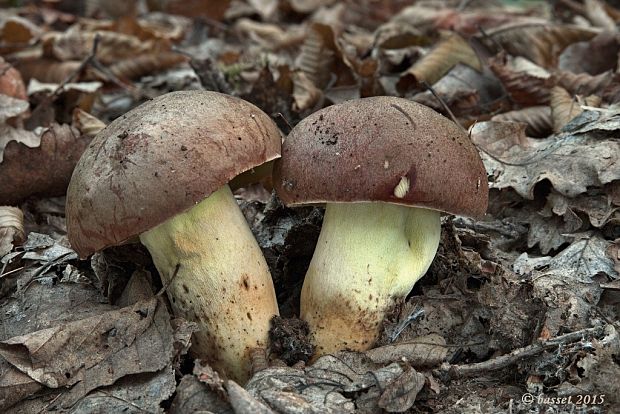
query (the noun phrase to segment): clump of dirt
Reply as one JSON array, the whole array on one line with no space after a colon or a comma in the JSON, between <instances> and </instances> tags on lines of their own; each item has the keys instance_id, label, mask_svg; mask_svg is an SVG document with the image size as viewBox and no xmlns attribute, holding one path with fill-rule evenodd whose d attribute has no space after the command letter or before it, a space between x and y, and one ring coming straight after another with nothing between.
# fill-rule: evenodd
<instances>
[{"instance_id":1,"label":"clump of dirt","mask_svg":"<svg viewBox=\"0 0 620 414\"><path fill-rule=\"evenodd\" d=\"M274 316L271 321L271 325L269 335L271 342L271 346L270 350L272 355L280 359L290 366L300 361L307 362L314 353L314 345L310 342L309 335L309 328L306 322L297 318L283 318L278 316Z\"/></svg>"}]
</instances>

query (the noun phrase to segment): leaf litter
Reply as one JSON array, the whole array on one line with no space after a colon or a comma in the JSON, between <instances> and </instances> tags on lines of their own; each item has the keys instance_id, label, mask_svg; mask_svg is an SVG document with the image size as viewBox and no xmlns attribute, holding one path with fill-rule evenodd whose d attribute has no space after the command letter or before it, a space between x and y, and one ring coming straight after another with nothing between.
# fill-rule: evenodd
<instances>
[{"instance_id":1,"label":"leaf litter","mask_svg":"<svg viewBox=\"0 0 620 414\"><path fill-rule=\"evenodd\" d=\"M619 4L612 2L534 2L512 8L491 0L422 2L412 5L396 0L344 2L325 1L125 2L116 6L94 0L83 7L76 2L51 2L0 10L0 205L10 206L8 216L0 214L0 305L2 309L0 348L0 406L4 412L107 412L322 413L428 412L447 413L550 411L549 405L523 402L525 392L548 397L606 394L602 404L555 406L556 411L611 412L618 406L619 300L620 184L618 38ZM119 246L80 262L66 239L63 196L75 163L94 135L106 124L138 104L166 92L182 89L218 90L245 98L271 115L285 133L303 117L327 105L361 97L388 94L415 100L453 118L468 130L486 166L491 190L489 214L481 221L460 217L443 219L440 247L428 273L384 321L382 336L374 348L364 353L342 352L311 360L312 344L297 316L301 285L320 230L323 208L287 209L271 193L270 183L238 189L235 193L270 266L283 318L273 324L271 349L254 351L254 376L242 388L188 354L194 324L170 315L165 298L153 293L163 288L147 252L135 245Z\"/></svg>"}]
</instances>

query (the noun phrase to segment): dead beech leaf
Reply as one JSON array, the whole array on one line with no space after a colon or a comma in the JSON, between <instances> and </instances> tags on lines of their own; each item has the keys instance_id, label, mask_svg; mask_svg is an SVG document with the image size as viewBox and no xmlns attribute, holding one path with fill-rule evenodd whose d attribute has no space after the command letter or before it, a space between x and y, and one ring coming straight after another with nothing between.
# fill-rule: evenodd
<instances>
[{"instance_id":1,"label":"dead beech leaf","mask_svg":"<svg viewBox=\"0 0 620 414\"><path fill-rule=\"evenodd\" d=\"M333 0L289 0L290 7L295 11L299 13L310 13L315 11L324 6L328 6L336 2Z\"/></svg>"},{"instance_id":2,"label":"dead beech leaf","mask_svg":"<svg viewBox=\"0 0 620 414\"><path fill-rule=\"evenodd\" d=\"M208 1L200 0L146 0L150 11L160 11L174 15L186 16L192 18L202 17L219 21L223 20L226 12L230 6L231 0Z\"/></svg>"},{"instance_id":3,"label":"dead beech leaf","mask_svg":"<svg viewBox=\"0 0 620 414\"><path fill-rule=\"evenodd\" d=\"M607 87L613 82L619 82L611 71L604 72L598 75L593 76L586 73L575 74L567 71L558 70L554 72L554 76L558 85L567 91L572 94L577 94L586 96L594 94L602 96Z\"/></svg>"},{"instance_id":4,"label":"dead beech leaf","mask_svg":"<svg viewBox=\"0 0 620 414\"><path fill-rule=\"evenodd\" d=\"M176 388L176 395L170 406L169 413L174 414L198 413L208 407L212 413L230 414L235 414L229 403L207 387L204 383L201 383L194 375L186 375L181 378L180 382Z\"/></svg>"},{"instance_id":5,"label":"dead beech leaf","mask_svg":"<svg viewBox=\"0 0 620 414\"><path fill-rule=\"evenodd\" d=\"M16 62L15 66L23 76L25 83L32 79L36 79L41 82L48 83L55 83L59 84L67 79L71 75L78 70L81 65L81 61L71 61L61 62L50 59L36 58L38 59L24 59Z\"/></svg>"},{"instance_id":6,"label":"dead beech leaf","mask_svg":"<svg viewBox=\"0 0 620 414\"><path fill-rule=\"evenodd\" d=\"M27 100L17 98L4 94L0 94L0 124L6 124L7 120L11 118L17 117L24 114L29 108L29 104ZM2 142L2 138L0 136L0 142ZM2 147L0 145L0 150Z\"/></svg>"},{"instance_id":7,"label":"dead beech leaf","mask_svg":"<svg viewBox=\"0 0 620 414\"><path fill-rule=\"evenodd\" d=\"M530 144L525 134L526 125L522 123L503 121L488 121L474 124L469 131L470 136L475 143L479 141L480 137L484 137L485 146L483 151L493 154L502 154L514 147L526 147Z\"/></svg>"},{"instance_id":8,"label":"dead beech leaf","mask_svg":"<svg viewBox=\"0 0 620 414\"><path fill-rule=\"evenodd\" d=\"M424 386L425 378L423 374L419 373L414 369L410 367L397 378L387 386L381 395L378 402L378 406L384 409L388 412L403 412L412 407L418 394Z\"/></svg>"},{"instance_id":9,"label":"dead beech leaf","mask_svg":"<svg viewBox=\"0 0 620 414\"><path fill-rule=\"evenodd\" d=\"M444 338L440 335L436 334L430 334L425 336L421 336L409 341L386 345L366 351L365 354L374 362L380 364L387 364L401 361L405 358L408 363L414 367L432 367L438 365L445 360L447 353L446 343Z\"/></svg>"},{"instance_id":10,"label":"dead beech leaf","mask_svg":"<svg viewBox=\"0 0 620 414\"><path fill-rule=\"evenodd\" d=\"M24 100L27 99L24 82L23 82L21 74L1 57L0 58L0 94L7 95L11 97Z\"/></svg>"},{"instance_id":11,"label":"dead beech leaf","mask_svg":"<svg viewBox=\"0 0 620 414\"><path fill-rule=\"evenodd\" d=\"M56 33L45 38L43 46L44 52L43 57L55 59L59 61L71 61L69 60L81 61L91 54L95 38L99 36L99 41L97 51L97 59L104 64L109 64L120 60L130 58L148 52L152 52L156 47L155 42L141 40L137 37L121 33L106 31L100 31L92 32L82 31L78 26L74 26L63 33Z\"/></svg>"},{"instance_id":12,"label":"dead beech leaf","mask_svg":"<svg viewBox=\"0 0 620 414\"><path fill-rule=\"evenodd\" d=\"M44 196L52 196L64 194L76 163L90 141L91 137L81 136L77 130L67 125L54 124L49 128L45 129L40 136L40 145L28 146L22 143L11 141L4 147L3 160L0 166L0 204L16 204L28 197L35 195Z\"/></svg>"},{"instance_id":13,"label":"dead beech leaf","mask_svg":"<svg viewBox=\"0 0 620 414\"><path fill-rule=\"evenodd\" d=\"M527 136L536 137L546 137L553 132L552 120L550 106L534 106L523 109L505 112L494 116L490 120L495 121L523 123L527 125L525 132Z\"/></svg>"},{"instance_id":14,"label":"dead beech leaf","mask_svg":"<svg viewBox=\"0 0 620 414\"><path fill-rule=\"evenodd\" d=\"M423 36L421 32L414 26L406 22L398 22L390 20L377 28L374 34L374 47L382 49L401 49L413 46L426 46L430 43L430 38Z\"/></svg>"},{"instance_id":15,"label":"dead beech leaf","mask_svg":"<svg viewBox=\"0 0 620 414\"><path fill-rule=\"evenodd\" d=\"M323 98L323 92L318 88L314 84L307 76L304 72L299 71L294 73L293 78L293 83L294 87L293 91L294 105L294 109L299 112L310 110L319 105Z\"/></svg>"},{"instance_id":16,"label":"dead beech leaf","mask_svg":"<svg viewBox=\"0 0 620 414\"><path fill-rule=\"evenodd\" d=\"M5 20L0 32L0 40L2 44L0 47L0 53L5 54L18 50L23 49L34 43L38 39L42 32L42 30L28 20L24 18L16 16L11 16Z\"/></svg>"},{"instance_id":17,"label":"dead beech leaf","mask_svg":"<svg viewBox=\"0 0 620 414\"><path fill-rule=\"evenodd\" d=\"M440 79L453 68L456 64L461 63L469 66L479 71L482 69L481 62L473 49L466 40L457 34L453 33L446 35L436 44L434 48L421 58L410 68L403 74L397 84L397 89L402 92L408 91L414 88L423 81L431 85Z\"/></svg>"},{"instance_id":18,"label":"dead beech leaf","mask_svg":"<svg viewBox=\"0 0 620 414\"><path fill-rule=\"evenodd\" d=\"M507 105L505 98L505 93L499 80L489 72L484 73L460 63L455 66L444 76L433 85L433 90L444 102L458 119L474 119L487 116L489 112L493 112ZM412 100L433 108L440 112L444 111L441 103L429 90L413 95Z\"/></svg>"},{"instance_id":19,"label":"dead beech leaf","mask_svg":"<svg viewBox=\"0 0 620 414\"><path fill-rule=\"evenodd\" d=\"M524 145L514 146L502 153L493 153L489 146L494 143L489 138L478 134L472 134L472 141L482 150L481 155L490 179L490 187L499 189L512 187L522 197L530 200L534 199L534 186L546 178L558 192L569 197L574 197L587 191L588 187L599 186L620 179L620 142L614 138L599 138L585 133L572 135L552 136L546 139L527 139Z\"/></svg>"},{"instance_id":20,"label":"dead beech leaf","mask_svg":"<svg viewBox=\"0 0 620 414\"><path fill-rule=\"evenodd\" d=\"M175 67L181 63L186 62L188 58L180 54L173 52L145 54L139 56L118 61L109 66L109 70L117 77L123 79L138 79L143 76Z\"/></svg>"},{"instance_id":21,"label":"dead beech leaf","mask_svg":"<svg viewBox=\"0 0 620 414\"><path fill-rule=\"evenodd\" d=\"M554 132L560 132L563 127L574 118L583 112L581 105L593 106L595 107L599 105L601 101L599 97L593 96L586 98L581 102L572 96L563 88L556 86L551 89L550 102L551 111L553 122L553 126Z\"/></svg>"},{"instance_id":22,"label":"dead beech leaf","mask_svg":"<svg viewBox=\"0 0 620 414\"><path fill-rule=\"evenodd\" d=\"M21 371L50 388L73 386L56 403L62 407L69 407L97 387L113 384L116 380L130 374L159 371L169 363L174 351L172 347L172 331L169 324L169 315L163 303L155 297L129 307L21 336L0 342L0 355Z\"/></svg>"},{"instance_id":23,"label":"dead beech leaf","mask_svg":"<svg viewBox=\"0 0 620 414\"><path fill-rule=\"evenodd\" d=\"M234 410L235 414L275 414L275 412L263 403L257 400L247 391L232 380L228 380L226 383L226 388L228 392L230 403Z\"/></svg>"},{"instance_id":24,"label":"dead beech leaf","mask_svg":"<svg viewBox=\"0 0 620 414\"><path fill-rule=\"evenodd\" d=\"M11 142L18 143L30 148L35 148L40 145L41 136L33 132L23 129L14 128L5 124L3 125L0 124L0 172L2 169L2 165L5 156L6 148ZM13 203L5 203L9 205ZM0 194L3 192L0 189Z\"/></svg>"},{"instance_id":25,"label":"dead beech leaf","mask_svg":"<svg viewBox=\"0 0 620 414\"><path fill-rule=\"evenodd\" d=\"M76 128L83 136L94 137L98 133L107 125L94 116L86 112L79 108L75 108L73 112L72 126Z\"/></svg>"},{"instance_id":26,"label":"dead beech leaf","mask_svg":"<svg viewBox=\"0 0 620 414\"><path fill-rule=\"evenodd\" d=\"M333 30L328 26L316 23L308 27L307 31L307 35L301 47L301 51L296 60L296 65L316 87L323 89L327 84L331 76L331 66L334 60L335 53L334 36Z\"/></svg>"},{"instance_id":27,"label":"dead beech leaf","mask_svg":"<svg viewBox=\"0 0 620 414\"><path fill-rule=\"evenodd\" d=\"M297 27L292 27L285 31L285 30L274 24L257 22L246 18L243 18L236 21L234 28L241 34L248 37L263 47L270 50L277 50L298 45L303 42L305 35L304 29Z\"/></svg>"},{"instance_id":28,"label":"dead beech leaf","mask_svg":"<svg viewBox=\"0 0 620 414\"><path fill-rule=\"evenodd\" d=\"M481 37L481 41L487 44L491 49L496 49L495 45L499 45L511 55L525 57L538 65L548 69L556 67L559 54L569 45L573 43L590 39L598 33L594 30L574 26L562 25L553 25L545 23L527 23L525 24L511 24L486 32L487 37Z\"/></svg>"},{"instance_id":29,"label":"dead beech leaf","mask_svg":"<svg viewBox=\"0 0 620 414\"><path fill-rule=\"evenodd\" d=\"M615 21L609 16L606 11L603 3L597 0L584 0L584 7L586 16L594 26L602 28L606 30L613 31L617 30Z\"/></svg>"},{"instance_id":30,"label":"dead beech leaf","mask_svg":"<svg viewBox=\"0 0 620 414\"><path fill-rule=\"evenodd\" d=\"M620 50L620 38L616 30L601 32L591 39L586 41L577 42L567 47L559 57L558 68L559 70L571 72L575 74L579 74L586 73L592 75L597 75L607 71L614 71L617 66L617 57Z\"/></svg>"},{"instance_id":31,"label":"dead beech leaf","mask_svg":"<svg viewBox=\"0 0 620 414\"><path fill-rule=\"evenodd\" d=\"M550 88L554 85L554 79L550 77L540 77L524 71L516 71L512 69L504 63L502 57L500 56L489 60L489 67L500 80L513 101L520 105L525 106L545 105L549 103Z\"/></svg>"},{"instance_id":32,"label":"dead beech leaf","mask_svg":"<svg viewBox=\"0 0 620 414\"><path fill-rule=\"evenodd\" d=\"M0 258L9 253L15 244L20 244L25 240L25 236L23 220L23 213L19 208L6 206L0 206Z\"/></svg>"}]
</instances>

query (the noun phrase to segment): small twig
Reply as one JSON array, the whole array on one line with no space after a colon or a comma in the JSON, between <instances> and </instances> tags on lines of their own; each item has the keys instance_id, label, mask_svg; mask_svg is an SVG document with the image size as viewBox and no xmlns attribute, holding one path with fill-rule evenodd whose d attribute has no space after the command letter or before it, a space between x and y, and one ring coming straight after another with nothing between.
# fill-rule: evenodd
<instances>
[{"instance_id":1,"label":"small twig","mask_svg":"<svg viewBox=\"0 0 620 414\"><path fill-rule=\"evenodd\" d=\"M535 356L546 350L579 341L587 336L598 337L604 334L604 326L589 328L573 332L533 344L522 348L516 349L509 353L483 362L477 363L458 365L453 365L445 363L435 372L447 380L457 378L470 377L477 376L492 371L500 370L508 367L524 359Z\"/></svg>"},{"instance_id":2,"label":"small twig","mask_svg":"<svg viewBox=\"0 0 620 414\"><path fill-rule=\"evenodd\" d=\"M462 130L467 134L467 130L462 126L448 106L444 101L426 81L421 81L421 83L426 89L430 91L432 95L436 98L443 108L449 115L453 122Z\"/></svg>"},{"instance_id":3,"label":"small twig","mask_svg":"<svg viewBox=\"0 0 620 414\"><path fill-rule=\"evenodd\" d=\"M425 314L424 308L420 306L415 306L409 314L405 319L401 321L395 326L390 334L389 333L388 339L389 343L394 342L411 323L420 317Z\"/></svg>"},{"instance_id":4,"label":"small twig","mask_svg":"<svg viewBox=\"0 0 620 414\"><path fill-rule=\"evenodd\" d=\"M3 273L4 271L4 266L0 272L0 278L2 278L19 271L23 270L26 267L24 266L17 268L12 270L5 273Z\"/></svg>"},{"instance_id":5,"label":"small twig","mask_svg":"<svg viewBox=\"0 0 620 414\"><path fill-rule=\"evenodd\" d=\"M139 93L136 87L123 81L116 76L112 71L100 62L95 58L90 61L92 67L99 71L104 76L108 78L111 82L135 95ZM152 98L151 96L146 96L148 98Z\"/></svg>"},{"instance_id":6,"label":"small twig","mask_svg":"<svg viewBox=\"0 0 620 414\"><path fill-rule=\"evenodd\" d=\"M173 281L176 277L180 269L181 265L180 263L177 263L172 275L170 279L158 292L155 296L161 296L169 287L172 283Z\"/></svg>"},{"instance_id":7,"label":"small twig","mask_svg":"<svg viewBox=\"0 0 620 414\"><path fill-rule=\"evenodd\" d=\"M75 70L61 82L52 94L52 98L56 97L62 92L66 85L72 81L76 78L85 70L87 66L91 65L96 59L96 55L97 51L100 41L100 36L97 32L93 41L93 45L90 53L81 63L79 67Z\"/></svg>"},{"instance_id":8,"label":"small twig","mask_svg":"<svg viewBox=\"0 0 620 414\"><path fill-rule=\"evenodd\" d=\"M277 112L274 117L280 117L288 127L289 129L289 133L293 128L288 121L281 112Z\"/></svg>"}]
</instances>

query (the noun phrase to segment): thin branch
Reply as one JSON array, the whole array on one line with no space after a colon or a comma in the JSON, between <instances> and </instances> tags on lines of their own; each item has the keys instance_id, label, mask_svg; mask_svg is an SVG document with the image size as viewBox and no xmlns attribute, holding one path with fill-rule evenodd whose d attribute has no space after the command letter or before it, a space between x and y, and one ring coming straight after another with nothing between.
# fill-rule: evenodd
<instances>
[{"instance_id":1,"label":"thin branch","mask_svg":"<svg viewBox=\"0 0 620 414\"><path fill-rule=\"evenodd\" d=\"M515 364L524 359L536 356L546 350L556 348L560 346L580 341L586 337L599 337L603 335L605 326L598 326L600 327L588 328L573 332L533 344L522 348L516 349L509 353L483 362L470 364L454 365L444 363L441 368L435 371L438 375L446 380L468 377L472 377L484 374L491 371L495 371L503 369Z\"/></svg>"}]
</instances>

